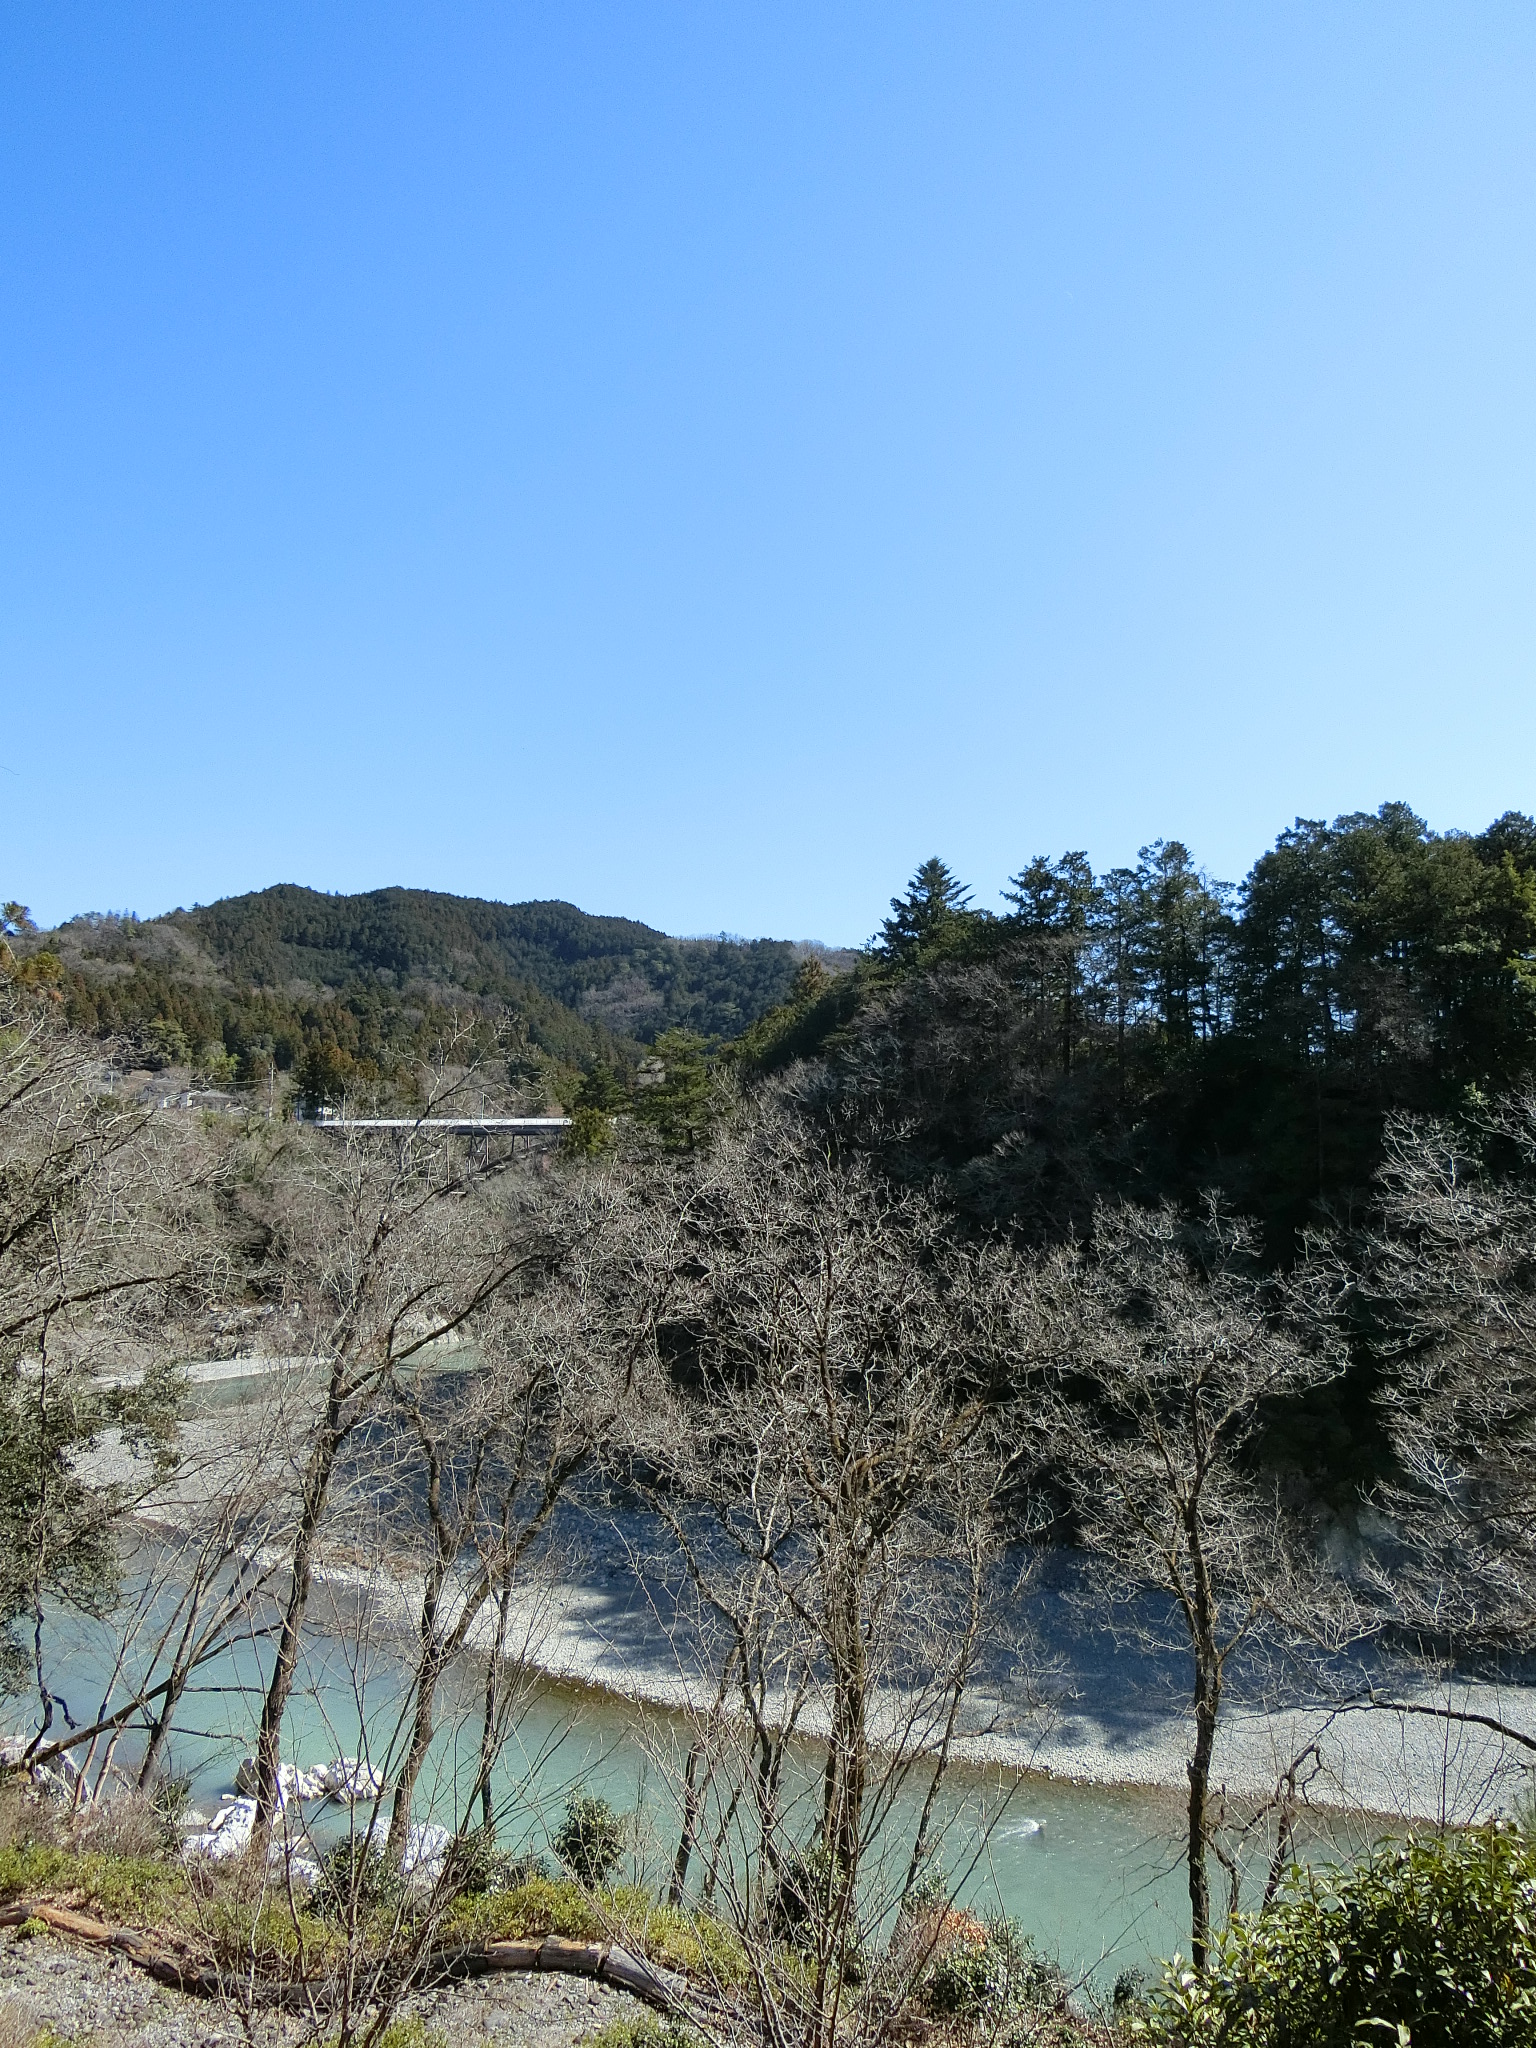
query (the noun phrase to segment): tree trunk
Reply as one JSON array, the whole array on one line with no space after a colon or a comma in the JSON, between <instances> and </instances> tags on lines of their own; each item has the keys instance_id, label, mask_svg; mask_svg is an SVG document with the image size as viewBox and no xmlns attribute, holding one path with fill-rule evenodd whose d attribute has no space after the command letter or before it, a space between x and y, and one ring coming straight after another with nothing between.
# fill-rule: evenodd
<instances>
[{"instance_id":1,"label":"tree trunk","mask_svg":"<svg viewBox=\"0 0 1536 2048\"><path fill-rule=\"evenodd\" d=\"M501 1693L500 1675L509 1625L512 1586L510 1577L505 1577L498 1589L496 1603L497 1618L494 1639L488 1654L477 1775L468 1804L470 1812L478 1799L481 1809L483 1830L488 1840L495 1830L491 1786L492 1769L500 1746Z\"/></svg>"},{"instance_id":2,"label":"tree trunk","mask_svg":"<svg viewBox=\"0 0 1536 2048\"><path fill-rule=\"evenodd\" d=\"M168 1738L174 1716L192 1675L191 1666L175 1670L163 1693L161 1706L153 1721L136 1782L139 1789L143 1790L149 1787Z\"/></svg>"},{"instance_id":3,"label":"tree trunk","mask_svg":"<svg viewBox=\"0 0 1536 2048\"><path fill-rule=\"evenodd\" d=\"M1207 1855L1210 1838L1210 1772L1219 1716L1223 1665L1217 1643L1217 1610L1197 1530L1191 1532L1194 1579L1193 1622L1195 1745L1187 1767L1189 1781L1187 1858L1191 1915L1191 1953L1196 1969L1205 1969L1211 1929L1210 1891Z\"/></svg>"},{"instance_id":4,"label":"tree trunk","mask_svg":"<svg viewBox=\"0 0 1536 2048\"><path fill-rule=\"evenodd\" d=\"M293 1686L304 1619L311 1590L315 1547L342 1438L334 1380L332 1396L306 1471L301 1514L292 1556L290 1588L262 1713L255 1756L257 1786L254 1838L261 1841L267 1835L278 1806L279 1766L282 1725Z\"/></svg>"},{"instance_id":5,"label":"tree trunk","mask_svg":"<svg viewBox=\"0 0 1536 2048\"><path fill-rule=\"evenodd\" d=\"M683 1821L669 1888L668 1903L675 1909L682 1904L695 1837L698 1814L697 1772L703 1746L696 1741L690 1747L685 1768Z\"/></svg>"},{"instance_id":6,"label":"tree trunk","mask_svg":"<svg viewBox=\"0 0 1536 2048\"><path fill-rule=\"evenodd\" d=\"M412 1796L435 1731L435 1691L445 1668L462 1647L474 1620L490 1591L483 1579L476 1591L466 1597L454 1626L445 1637L437 1634L440 1597L446 1572L435 1572L424 1599L421 1623L422 1649L416 1677L416 1701L410 1746L397 1776L385 1853L392 1861L399 1859L405 1849Z\"/></svg>"},{"instance_id":7,"label":"tree trunk","mask_svg":"<svg viewBox=\"0 0 1536 2048\"><path fill-rule=\"evenodd\" d=\"M860 1853L863 1801L867 1774L866 1677L857 1583L836 1595L837 1609L828 1633L834 1666L834 1705L824 1791L823 1833L835 1866L849 1884L856 1877Z\"/></svg>"},{"instance_id":8,"label":"tree trunk","mask_svg":"<svg viewBox=\"0 0 1536 2048\"><path fill-rule=\"evenodd\" d=\"M391 1868L398 1866L406 1847L414 1788L435 1731L435 1692L446 1658L446 1646L438 1642L425 1643L416 1676L416 1698L410 1745L397 1773L384 1852Z\"/></svg>"}]
</instances>

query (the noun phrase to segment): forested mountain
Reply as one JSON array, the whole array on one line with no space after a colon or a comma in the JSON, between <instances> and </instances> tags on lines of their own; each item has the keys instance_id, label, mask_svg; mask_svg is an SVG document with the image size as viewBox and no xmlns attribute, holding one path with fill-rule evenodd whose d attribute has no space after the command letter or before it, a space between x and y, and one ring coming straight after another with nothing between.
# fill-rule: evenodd
<instances>
[{"instance_id":1,"label":"forested mountain","mask_svg":"<svg viewBox=\"0 0 1536 2048\"><path fill-rule=\"evenodd\" d=\"M793 949L783 941L679 940L626 918L593 916L561 901L509 904L394 887L354 896L331 896L289 884L168 916L163 922L191 935L231 979L258 988L283 988L299 983L340 990L362 983L397 990L415 984L491 996L512 987L533 990L622 1035L648 1039L664 1028L684 1024L710 1038L735 1035L786 993L793 971Z\"/></svg>"},{"instance_id":2,"label":"forested mountain","mask_svg":"<svg viewBox=\"0 0 1536 2048\"><path fill-rule=\"evenodd\" d=\"M1433 832L1402 803L1374 813L1296 823L1235 888L1212 880L1177 840L1145 847L1136 866L1096 875L1083 852L1037 857L1010 880L1006 915L982 913L940 860L925 863L855 974L828 981L807 965L790 1000L746 1032L739 1050L746 1071L764 1073L806 1060L800 1085L843 1129L863 1134L901 1175L941 1182L964 1211L1034 1233L1082 1226L1099 1193L1185 1197L1212 1185L1268 1222L1278 1250L1307 1221L1359 1201L1374 1168L1383 1116L1391 1109L1445 1110L1527 1078L1536 1063L1536 823L1510 813L1479 834Z\"/></svg>"},{"instance_id":3,"label":"forested mountain","mask_svg":"<svg viewBox=\"0 0 1536 2048\"><path fill-rule=\"evenodd\" d=\"M509 1046L508 1079L537 1092L570 1088L569 1076L599 1063L623 1070L657 1034L681 1025L710 1041L734 1036L786 993L794 972L795 949L781 941L678 940L629 919L594 917L560 901L511 905L401 888L340 897L286 885L151 920L89 916L23 942L35 965L53 959L71 1021L95 1034L124 1036L149 1063L187 1065L213 1080L252 1083L269 1072L290 1073L311 1101L387 1086L453 1029L471 1028L484 1045Z\"/></svg>"}]
</instances>

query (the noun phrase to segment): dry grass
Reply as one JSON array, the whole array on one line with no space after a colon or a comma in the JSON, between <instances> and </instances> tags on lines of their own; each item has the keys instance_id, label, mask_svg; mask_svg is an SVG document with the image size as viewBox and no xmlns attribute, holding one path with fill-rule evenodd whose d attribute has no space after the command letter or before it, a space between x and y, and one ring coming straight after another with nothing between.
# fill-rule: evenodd
<instances>
[{"instance_id":1,"label":"dry grass","mask_svg":"<svg viewBox=\"0 0 1536 2048\"><path fill-rule=\"evenodd\" d=\"M0 1851L15 1847L56 1846L64 1840L68 1827L68 1818L56 1803L43 1795L25 1780L9 1777L0 1780Z\"/></svg>"},{"instance_id":2,"label":"dry grass","mask_svg":"<svg viewBox=\"0 0 1536 2048\"><path fill-rule=\"evenodd\" d=\"M32 2007L18 1997L10 1996L0 2000L0 2048L35 2048L46 2030Z\"/></svg>"},{"instance_id":3,"label":"dry grass","mask_svg":"<svg viewBox=\"0 0 1536 2048\"><path fill-rule=\"evenodd\" d=\"M161 1857L176 1846L175 1831L168 1825L164 1812L148 1794L126 1790L99 1806L85 1807L73 1826L73 1845L82 1851L97 1852L113 1858L135 1860Z\"/></svg>"}]
</instances>

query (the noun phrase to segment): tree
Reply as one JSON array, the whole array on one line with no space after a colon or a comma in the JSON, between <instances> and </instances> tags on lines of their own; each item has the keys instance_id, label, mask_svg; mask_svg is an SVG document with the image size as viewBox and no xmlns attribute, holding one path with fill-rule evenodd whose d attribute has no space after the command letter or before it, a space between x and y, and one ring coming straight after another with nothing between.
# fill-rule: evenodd
<instances>
[{"instance_id":1,"label":"tree","mask_svg":"<svg viewBox=\"0 0 1536 2048\"><path fill-rule=\"evenodd\" d=\"M397 1496L395 1543L422 1556L416 1661L404 1717L409 1732L401 1756L387 1770L394 1789L385 1854L397 1865L406 1847L414 1792L435 1732L438 1687L445 1671L463 1653L488 1605L502 1621L488 1671L480 1772L466 1809L483 1800L486 1831L506 1599L544 1536L561 1498L610 1432L631 1373L644 1322L615 1318L607 1276L622 1259L629 1191L618 1176L569 1175L558 1190L560 1255L540 1283L500 1291L462 1327L478 1359L471 1374L439 1379L413 1361L391 1369L383 1434L369 1462L379 1465L380 1488Z\"/></svg>"},{"instance_id":2,"label":"tree","mask_svg":"<svg viewBox=\"0 0 1536 2048\"><path fill-rule=\"evenodd\" d=\"M641 1066L637 1079L633 1113L638 1123L653 1132L664 1148L676 1151L692 1150L705 1141L716 1119L715 1089L708 1062L705 1039L693 1032L677 1027L659 1035Z\"/></svg>"},{"instance_id":3,"label":"tree","mask_svg":"<svg viewBox=\"0 0 1536 2048\"><path fill-rule=\"evenodd\" d=\"M1140 851L1136 875L1140 914L1136 940L1141 959L1143 982L1151 998L1163 1046L1173 1053L1187 1053L1196 1043L1214 1038L1226 1021L1225 959L1230 931L1226 885L1212 882L1195 864L1182 842L1158 840Z\"/></svg>"},{"instance_id":4,"label":"tree","mask_svg":"<svg viewBox=\"0 0 1536 2048\"><path fill-rule=\"evenodd\" d=\"M1311 1327L1296 1290L1265 1273L1252 1229L1210 1206L1200 1223L1185 1222L1173 1211L1105 1205L1098 1213L1091 1241L1045 1254L1033 1269L1018 1327L1025 1333L1020 1368L1060 1377L1056 1456L1085 1544L1109 1566L1123 1595L1139 1604L1140 1625L1160 1637L1165 1629L1145 1605L1151 1588L1171 1600L1170 1625L1190 1654L1192 1722L1186 1848L1194 1960L1203 1967L1213 1931L1208 1857L1217 1841L1210 1765L1233 1657L1263 1634L1299 1640L1320 1624L1320 1584L1305 1541L1274 1489L1252 1470L1250 1455L1272 1403L1325 1385L1344 1369L1343 1351L1326 1330Z\"/></svg>"},{"instance_id":5,"label":"tree","mask_svg":"<svg viewBox=\"0 0 1536 2048\"><path fill-rule=\"evenodd\" d=\"M619 1076L605 1062L598 1062L581 1078L569 1110L571 1122L564 1147L571 1155L592 1159L610 1149L616 1140L616 1115L630 1105L630 1093Z\"/></svg>"},{"instance_id":6,"label":"tree","mask_svg":"<svg viewBox=\"0 0 1536 2048\"><path fill-rule=\"evenodd\" d=\"M1256 1916L1239 1916L1204 1974L1169 1968L1133 2033L1178 2048L1233 2041L1259 2048L1354 2048L1363 2041L1411 2042L1417 2048L1511 2048L1530 2039L1536 2006L1536 1943L1529 1903L1536 1886L1536 1841L1503 1823L1464 1832L1379 1844L1367 1859L1341 1870L1293 1871L1273 1902Z\"/></svg>"},{"instance_id":7,"label":"tree","mask_svg":"<svg viewBox=\"0 0 1536 2048\"><path fill-rule=\"evenodd\" d=\"M56 1705L45 1662L45 1604L51 1597L87 1612L102 1613L117 1589L117 1531L135 1489L90 1479L81 1458L112 1428L163 1462L172 1456L178 1396L177 1351L227 1277L227 1247L214 1209L229 1163L213 1135L190 1122L119 1100L104 1082L101 1050L65 1028L57 1009L11 978L0 977L0 1628L8 1640L13 1682L19 1653L13 1626L26 1620L40 1713L35 1749L52 1731Z\"/></svg>"},{"instance_id":8,"label":"tree","mask_svg":"<svg viewBox=\"0 0 1536 2048\"><path fill-rule=\"evenodd\" d=\"M1379 1397L1401 1474L1382 1491L1397 1532L1399 1561L1385 1583L1407 1619L1435 1637L1451 1631L1465 1646L1529 1648L1536 1646L1536 1155L1536 1094L1528 1092L1477 1108L1460 1127L1433 1119L1395 1118L1388 1125L1378 1188L1381 1212L1363 1247L1357 1289L1366 1324L1389 1368Z\"/></svg>"},{"instance_id":9,"label":"tree","mask_svg":"<svg viewBox=\"0 0 1536 2048\"><path fill-rule=\"evenodd\" d=\"M346 1048L327 1042L316 1042L307 1049L299 1069L299 1086L306 1112L313 1117L322 1109L339 1107L347 1095L357 1087L360 1077L356 1060Z\"/></svg>"},{"instance_id":10,"label":"tree","mask_svg":"<svg viewBox=\"0 0 1536 2048\"><path fill-rule=\"evenodd\" d=\"M1243 1029L1285 1045L1294 1062L1347 1060L1362 1077L1372 1071L1508 1085L1536 1052L1536 993L1531 964L1536 945L1536 848L1531 821L1511 812L1476 838L1463 833L1434 834L1404 803L1387 803L1376 812L1297 822L1256 864L1244 886L1237 947L1236 1010Z\"/></svg>"},{"instance_id":11,"label":"tree","mask_svg":"<svg viewBox=\"0 0 1536 2048\"><path fill-rule=\"evenodd\" d=\"M575 1097L576 1106L610 1114L616 1113L629 1105L630 1094L622 1080L606 1062L598 1061L582 1078Z\"/></svg>"},{"instance_id":12,"label":"tree","mask_svg":"<svg viewBox=\"0 0 1536 2048\"><path fill-rule=\"evenodd\" d=\"M28 989L54 1000L59 998L58 984L63 980L63 965L57 953L50 947L38 947L18 956L9 942L12 938L24 941L37 938L37 927L25 905L12 901L0 905L0 974L18 989Z\"/></svg>"},{"instance_id":13,"label":"tree","mask_svg":"<svg viewBox=\"0 0 1536 2048\"><path fill-rule=\"evenodd\" d=\"M1074 1053L1085 1027L1082 984L1084 958L1090 946L1101 909L1101 896L1085 852L1066 852L1057 862L1041 855L1011 881L1004 898L1015 906L1013 923L1025 943L1042 1042L1055 1034L1063 1073L1071 1073Z\"/></svg>"},{"instance_id":14,"label":"tree","mask_svg":"<svg viewBox=\"0 0 1536 2048\"><path fill-rule=\"evenodd\" d=\"M120 1587L99 1617L106 1625L107 1670L96 1705L37 1743L30 1756L35 1771L67 1752L76 1763L82 1787L98 1796L121 1767L117 1751L125 1736L143 1732L135 1776L141 1792L157 1783L178 1714L200 1671L237 1641L248 1643L262 1633L258 1613L277 1579L292 1520L294 1444L306 1435L309 1418L302 1370L265 1375L263 1397L228 1412L214 1441L189 1445L183 1433L171 1459L169 1439L153 1441L149 1470L116 1486L124 1506L133 1514L131 1591Z\"/></svg>"},{"instance_id":15,"label":"tree","mask_svg":"<svg viewBox=\"0 0 1536 2048\"><path fill-rule=\"evenodd\" d=\"M1099 879L1099 894L1097 979L1106 1018L1112 1028L1117 1089L1122 1105L1126 1100L1131 1033L1140 1019L1145 990L1136 940L1139 927L1139 885L1135 870L1117 867Z\"/></svg>"},{"instance_id":16,"label":"tree","mask_svg":"<svg viewBox=\"0 0 1536 2048\"><path fill-rule=\"evenodd\" d=\"M904 897L891 899L891 916L883 922L878 943L887 958L898 965L909 965L922 962L950 946L979 915L968 908L971 892L960 884L942 860L935 856L920 864Z\"/></svg>"},{"instance_id":17,"label":"tree","mask_svg":"<svg viewBox=\"0 0 1536 2048\"><path fill-rule=\"evenodd\" d=\"M770 1104L699 1162L668 1209L655 1256L684 1282L656 1331L655 1379L634 1420L650 1497L675 1546L675 1594L704 1644L717 1701L739 1712L698 1716L678 1867L685 1877L694 1840L714 1838L707 1857L752 1951L769 2032L782 2038L793 1999L809 2040L830 2040L845 1990L845 1964L867 1931L907 1891L933 1845L933 1816L994 1583L998 1485L1006 1463L993 1382L1012 1269L1000 1250L963 1248L920 1196L890 1190L866 1167L829 1156L805 1128ZM917 1836L877 1883L876 1848L888 1838L893 1791L914 1774L929 1779ZM826 1758L809 1807L791 1786L797 1735L823 1735ZM779 1984L768 1954L773 1940L793 1939L806 1955L810 1983Z\"/></svg>"},{"instance_id":18,"label":"tree","mask_svg":"<svg viewBox=\"0 0 1536 2048\"><path fill-rule=\"evenodd\" d=\"M503 1297L540 1279L558 1259L563 1241L529 1177L509 1172L509 1157L494 1146L476 1150L428 1128L427 1118L444 1115L468 1083L461 1069L447 1082L428 1080L421 1122L407 1131L379 1136L344 1132L294 1133L268 1192L265 1220L273 1238L266 1285L306 1316L311 1350L325 1364L320 1410L306 1453L289 1565L289 1581L262 1710L255 1757L258 1833L266 1833L277 1810L281 1733L294 1682L317 1557L340 1458L360 1428L376 1415L389 1389L443 1341L467 1332Z\"/></svg>"}]
</instances>

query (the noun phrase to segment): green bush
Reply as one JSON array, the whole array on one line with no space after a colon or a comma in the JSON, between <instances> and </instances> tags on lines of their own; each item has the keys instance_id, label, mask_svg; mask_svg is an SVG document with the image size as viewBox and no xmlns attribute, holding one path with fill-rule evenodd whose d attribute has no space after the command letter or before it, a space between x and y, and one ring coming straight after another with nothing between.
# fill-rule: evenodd
<instances>
[{"instance_id":1,"label":"green bush","mask_svg":"<svg viewBox=\"0 0 1536 2048\"><path fill-rule=\"evenodd\" d=\"M619 1863L625 1846L626 1823L605 1798L588 1794L578 1787L568 1799L564 1820L550 1843L563 1865L579 1883L593 1891L603 1885Z\"/></svg>"},{"instance_id":2,"label":"green bush","mask_svg":"<svg viewBox=\"0 0 1536 2048\"><path fill-rule=\"evenodd\" d=\"M494 1836L478 1828L457 1839L449 1852L444 1873L444 1887L450 1896L484 1897L511 1892L538 1878L547 1878L550 1873L543 1858L532 1854L513 1854L497 1847Z\"/></svg>"},{"instance_id":3,"label":"green bush","mask_svg":"<svg viewBox=\"0 0 1536 2048\"><path fill-rule=\"evenodd\" d=\"M588 2048L703 2048L703 2038L690 2027L678 2020L660 2018L650 2014L633 2015L622 2013L608 2021L597 2034L589 2039Z\"/></svg>"},{"instance_id":4,"label":"green bush","mask_svg":"<svg viewBox=\"0 0 1536 2048\"><path fill-rule=\"evenodd\" d=\"M1373 2042L1387 2048L1530 2048L1536 2041L1536 1840L1503 1823L1461 1833L1383 1844L1362 1864L1346 1870L1293 1871L1273 1905L1254 1916L1241 1916L1217 1942L1203 1975L1174 1962L1131 2025L1133 2033L1188 2048L1354 2048Z\"/></svg>"},{"instance_id":5,"label":"green bush","mask_svg":"<svg viewBox=\"0 0 1536 2048\"><path fill-rule=\"evenodd\" d=\"M419 2015L410 2014L392 2020L376 2040L375 2048L448 2048L448 2037L439 2029L429 2027Z\"/></svg>"},{"instance_id":6,"label":"green bush","mask_svg":"<svg viewBox=\"0 0 1536 2048\"><path fill-rule=\"evenodd\" d=\"M922 1984L922 2002L930 2016L969 2023L985 2020L996 2024L1025 2008L1054 2010L1064 2003L1068 1989L1060 1968L1039 1954L1014 1919L987 1920L984 1942L957 1940L944 1947L929 1966Z\"/></svg>"},{"instance_id":7,"label":"green bush","mask_svg":"<svg viewBox=\"0 0 1536 2048\"><path fill-rule=\"evenodd\" d=\"M800 1949L815 1950L817 1927L826 1920L834 1887L830 1859L824 1847L819 1846L803 1854L796 1852L784 1856L766 1901L765 1918L767 1931L772 1939Z\"/></svg>"},{"instance_id":8,"label":"green bush","mask_svg":"<svg viewBox=\"0 0 1536 2048\"><path fill-rule=\"evenodd\" d=\"M552 1933L573 1939L593 1939L605 1933L607 1918L595 1909L587 1891L570 1878L532 1877L510 1891L461 1895L453 1905L449 1922L456 1936L465 1939L508 1939Z\"/></svg>"},{"instance_id":9,"label":"green bush","mask_svg":"<svg viewBox=\"0 0 1536 2048\"><path fill-rule=\"evenodd\" d=\"M185 1873L177 1864L159 1858L114 1856L96 1851L81 1853L49 1844L12 1845L0 1849L0 1904L32 1894L64 1895L72 1906L99 1911L112 1920L127 1920L139 1923L162 1916L186 1891Z\"/></svg>"},{"instance_id":10,"label":"green bush","mask_svg":"<svg viewBox=\"0 0 1536 2048\"><path fill-rule=\"evenodd\" d=\"M367 1836L348 1836L337 1843L321 1858L320 1875L311 1892L310 1909L317 1915L341 1919L379 1907L396 1905L403 1896L405 1887L399 1871L385 1854L383 1847Z\"/></svg>"}]
</instances>

